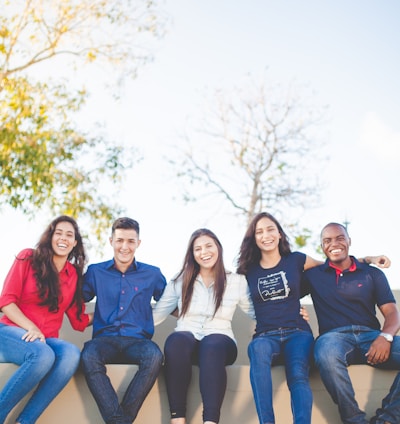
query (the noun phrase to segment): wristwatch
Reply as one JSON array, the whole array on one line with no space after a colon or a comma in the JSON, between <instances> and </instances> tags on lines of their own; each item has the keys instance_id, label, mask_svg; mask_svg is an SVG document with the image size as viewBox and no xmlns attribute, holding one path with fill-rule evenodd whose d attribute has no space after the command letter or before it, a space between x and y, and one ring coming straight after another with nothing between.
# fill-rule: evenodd
<instances>
[{"instance_id":1,"label":"wristwatch","mask_svg":"<svg viewBox=\"0 0 400 424\"><path fill-rule=\"evenodd\" d=\"M392 341L393 343L393 336L391 334L382 332L381 331L380 336L384 337L387 341L391 343Z\"/></svg>"}]
</instances>

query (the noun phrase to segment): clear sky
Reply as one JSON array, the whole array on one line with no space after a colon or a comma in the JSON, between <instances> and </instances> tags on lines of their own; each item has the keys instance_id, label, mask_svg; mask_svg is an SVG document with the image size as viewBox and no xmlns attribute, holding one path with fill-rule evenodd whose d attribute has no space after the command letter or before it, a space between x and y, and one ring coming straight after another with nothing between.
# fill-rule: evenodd
<instances>
[{"instance_id":1,"label":"clear sky","mask_svg":"<svg viewBox=\"0 0 400 424\"><path fill-rule=\"evenodd\" d=\"M204 203L185 205L179 200L179 181L173 179L165 155L171 154L170 146L181 142L178 136L190 118L202 115L204 110L203 93L208 89L238 85L248 73L260 76L267 67L270 80L288 85L293 80L311 87L320 103L329 106L329 120L322 129L327 135L328 144L326 150L329 162L319 177L327 186L318 209L308 210L299 220L318 234L322 226L329 221L350 221L349 231L353 241L351 253L360 256L384 253L392 259L392 266L386 273L393 288L400 288L400 264L398 240L400 137L400 3L396 0L247 0L165 0L163 10L171 19L167 36L156 45L153 62L140 70L138 79L125 85L120 102L116 103L102 91L93 94L88 106L87 119L105 120L111 137L123 143L140 146L144 160L130 172L124 184L122 204L126 206L127 214L140 221L142 242L136 259L160 266L168 279L179 269L189 236L197 228L206 226L216 232L224 245L226 264L230 269L245 229L231 217L216 212L215 205ZM4 210L0 224L3 237L0 276L2 281L17 251L35 244L49 218L40 215L31 223L21 214ZM89 251L91 262L110 258L112 248L105 248L103 256ZM315 255L312 246L305 252Z\"/></svg>"}]
</instances>

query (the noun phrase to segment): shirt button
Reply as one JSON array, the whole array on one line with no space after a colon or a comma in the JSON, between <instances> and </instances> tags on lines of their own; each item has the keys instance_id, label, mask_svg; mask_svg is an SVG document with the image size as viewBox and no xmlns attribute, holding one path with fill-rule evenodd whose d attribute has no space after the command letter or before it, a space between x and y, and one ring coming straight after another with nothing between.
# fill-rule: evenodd
<instances>
[{"instance_id":1,"label":"shirt button","mask_svg":"<svg viewBox=\"0 0 400 424\"><path fill-rule=\"evenodd\" d=\"M121 290L123 291L120 293L125 294L125 290Z\"/></svg>"},{"instance_id":2,"label":"shirt button","mask_svg":"<svg viewBox=\"0 0 400 424\"><path fill-rule=\"evenodd\" d=\"M125 309L121 306L120 309L121 310Z\"/></svg>"}]
</instances>

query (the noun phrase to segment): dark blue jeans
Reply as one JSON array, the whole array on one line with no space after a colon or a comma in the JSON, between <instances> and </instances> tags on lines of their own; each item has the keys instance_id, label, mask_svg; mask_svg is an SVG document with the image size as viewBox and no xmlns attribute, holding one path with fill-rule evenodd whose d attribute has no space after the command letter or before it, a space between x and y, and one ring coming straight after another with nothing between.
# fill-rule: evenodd
<instances>
[{"instance_id":1,"label":"dark blue jeans","mask_svg":"<svg viewBox=\"0 0 400 424\"><path fill-rule=\"evenodd\" d=\"M104 421L108 424L132 424L147 395L154 384L162 366L163 356L158 346L152 340L118 336L98 337L85 343L82 353L82 364L88 386L97 404ZM139 367L128 387L120 405L116 392L106 372L106 364L112 363L135 364Z\"/></svg>"},{"instance_id":2,"label":"dark blue jeans","mask_svg":"<svg viewBox=\"0 0 400 424\"><path fill-rule=\"evenodd\" d=\"M172 419L185 417L187 393L191 378L192 370L192 364L198 364L199 368L200 391L203 403L203 421L219 422L220 412L226 389L227 382L226 365L231 365L237 358L237 347L235 342L228 336L221 334L211 334L197 341L191 332L183 331L178 331L171 334L167 339L165 345L165 364L167 391Z\"/></svg>"},{"instance_id":3,"label":"dark blue jeans","mask_svg":"<svg viewBox=\"0 0 400 424\"><path fill-rule=\"evenodd\" d=\"M322 380L333 400L338 406L342 421L346 424L363 424L368 423L365 413L358 406L352 384L349 376L347 367L352 364L367 364L365 355L371 344L381 332L362 326L347 326L330 331L317 338L315 346L315 362L319 369ZM382 407L377 410L374 422L382 424L386 421L393 424L400 423L400 378L398 374L387 396L383 399ZM373 367L379 368L400 370L400 337L395 337L391 347L391 353L389 359L384 363Z\"/></svg>"},{"instance_id":4,"label":"dark blue jeans","mask_svg":"<svg viewBox=\"0 0 400 424\"><path fill-rule=\"evenodd\" d=\"M276 364L281 364L285 365L287 384L291 394L291 405L293 416L293 423L298 424L310 424L313 398L309 382L309 372L314 339L310 332L299 329L277 329L262 334L253 339L248 348L248 353L250 361L250 376L256 408L260 424L275 424L275 418L273 408L273 395L271 367Z\"/></svg>"}]
</instances>

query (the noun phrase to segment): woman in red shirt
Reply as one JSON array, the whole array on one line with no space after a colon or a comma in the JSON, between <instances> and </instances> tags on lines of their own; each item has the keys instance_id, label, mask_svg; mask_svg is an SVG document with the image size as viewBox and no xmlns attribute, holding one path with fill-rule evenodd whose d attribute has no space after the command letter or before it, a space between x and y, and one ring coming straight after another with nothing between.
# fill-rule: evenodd
<instances>
[{"instance_id":1,"label":"woman in red shirt","mask_svg":"<svg viewBox=\"0 0 400 424\"><path fill-rule=\"evenodd\" d=\"M60 216L51 222L42 235L35 249L23 249L16 258L5 280L0 300L0 309L3 313L0 322L0 362L11 362L20 366L7 382L0 392L0 424L4 423L8 414L21 399L36 387L30 399L21 412L16 422L20 424L33 424L45 409L71 378L79 365L80 351L77 346L57 338L65 312L75 330L83 331L92 319L84 311L84 304L81 292L83 270L85 263L85 253L79 229L75 220L68 216Z\"/></svg>"}]
</instances>

